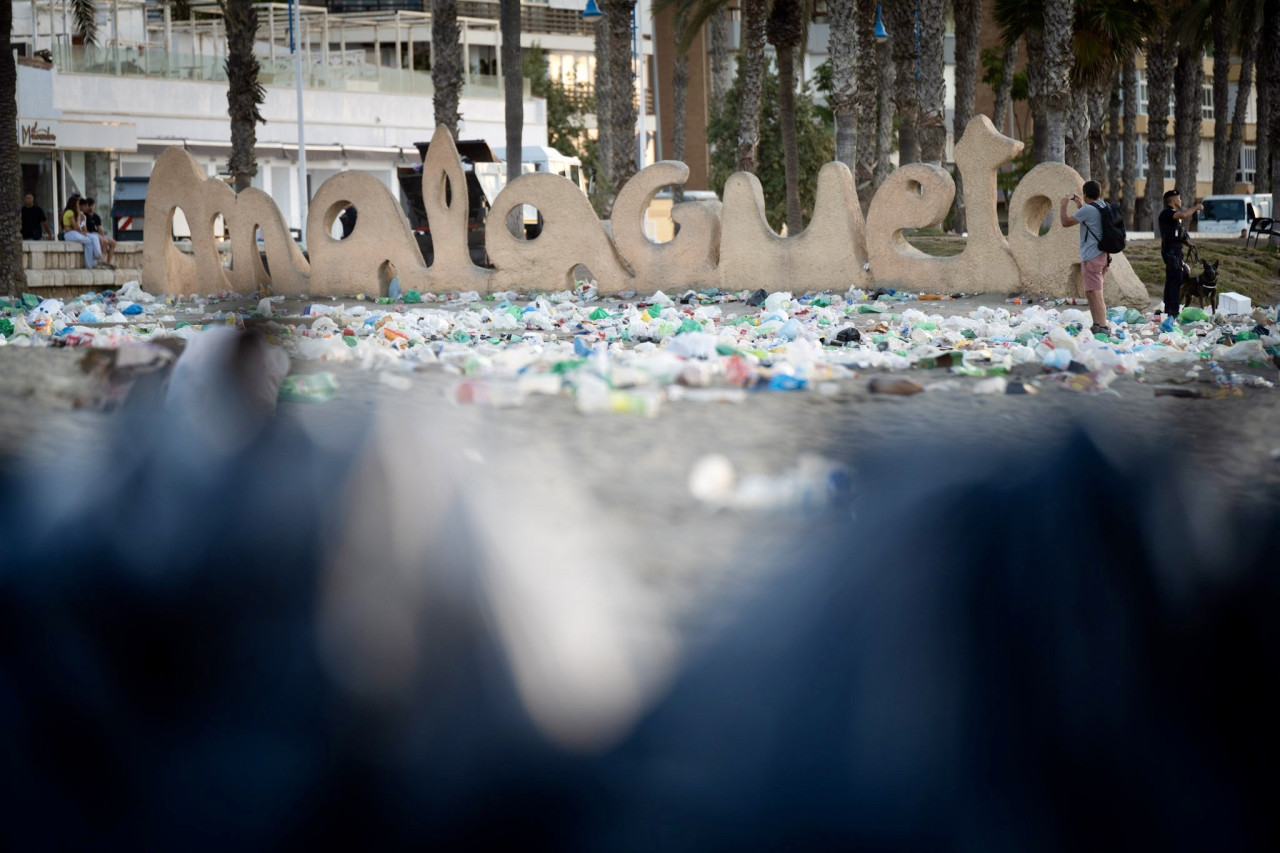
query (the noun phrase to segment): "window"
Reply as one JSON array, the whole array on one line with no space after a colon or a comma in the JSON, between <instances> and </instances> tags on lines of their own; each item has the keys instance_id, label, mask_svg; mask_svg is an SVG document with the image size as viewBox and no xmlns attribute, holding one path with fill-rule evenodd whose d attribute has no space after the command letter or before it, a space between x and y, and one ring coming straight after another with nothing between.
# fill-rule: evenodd
<instances>
[{"instance_id":1,"label":"window","mask_svg":"<svg viewBox=\"0 0 1280 853\"><path fill-rule=\"evenodd\" d=\"M1210 199L1203 202L1204 208L1200 216L1203 221L1236 221L1245 219L1245 205L1243 199Z\"/></svg>"},{"instance_id":2,"label":"window","mask_svg":"<svg viewBox=\"0 0 1280 853\"><path fill-rule=\"evenodd\" d=\"M1246 183L1251 184L1255 182L1256 172L1256 148L1252 146L1242 146L1240 151L1239 168L1235 176L1236 183Z\"/></svg>"},{"instance_id":3,"label":"window","mask_svg":"<svg viewBox=\"0 0 1280 853\"><path fill-rule=\"evenodd\" d=\"M1215 116L1213 96L1212 79L1207 79L1202 86L1201 118L1204 120L1213 120Z\"/></svg>"}]
</instances>

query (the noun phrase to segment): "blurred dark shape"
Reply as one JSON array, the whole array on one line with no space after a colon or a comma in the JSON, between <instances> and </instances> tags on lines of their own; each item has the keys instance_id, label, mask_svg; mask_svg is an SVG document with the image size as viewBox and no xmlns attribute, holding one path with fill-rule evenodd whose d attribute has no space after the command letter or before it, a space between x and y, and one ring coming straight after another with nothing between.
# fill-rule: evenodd
<instances>
[{"instance_id":1,"label":"blurred dark shape","mask_svg":"<svg viewBox=\"0 0 1280 853\"><path fill-rule=\"evenodd\" d=\"M393 482L398 456L365 452L382 438L360 425L341 440L317 435L286 414L261 420L262 359L249 353L237 370L185 397L140 378L101 466L32 492L26 471L5 469L0 507L8 532L0 572L0 848L7 850L297 849L882 850L1278 849L1275 795L1277 651L1274 504L1228 514L1224 502L1160 457L1105 453L1082 433L1028 455L915 448L858 465L859 514L815 516L813 530L728 629L705 640L670 692L622 745L604 755L565 752L533 724L515 674L509 621L522 602L483 568L484 537L474 511L455 499L442 470ZM424 533L419 541L389 520L410 486ZM365 679L361 661L386 665ZM521 627L532 644L542 622Z\"/></svg>"},{"instance_id":2,"label":"blurred dark shape","mask_svg":"<svg viewBox=\"0 0 1280 853\"><path fill-rule=\"evenodd\" d=\"M1037 455L960 454L942 447L883 455L857 472L863 495L855 524L833 527L797 552L752 608L684 670L673 690L601 775L617 785L595 847L613 850L1280 850L1280 811L1275 808L1280 685L1275 503L1236 510L1162 454L1106 453L1080 432Z\"/></svg>"}]
</instances>

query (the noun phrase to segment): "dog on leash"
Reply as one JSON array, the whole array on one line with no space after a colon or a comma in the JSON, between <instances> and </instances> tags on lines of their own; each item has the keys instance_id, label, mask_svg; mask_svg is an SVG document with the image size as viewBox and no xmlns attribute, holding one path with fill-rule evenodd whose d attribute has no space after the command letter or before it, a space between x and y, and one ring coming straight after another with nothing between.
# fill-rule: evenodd
<instances>
[{"instance_id":1,"label":"dog on leash","mask_svg":"<svg viewBox=\"0 0 1280 853\"><path fill-rule=\"evenodd\" d=\"M1200 308L1204 308L1207 302L1211 306L1213 314L1217 312L1218 306L1217 275L1219 262L1211 263L1201 260L1197 253L1196 260L1200 262L1203 268L1201 273L1195 277L1190 274L1190 267L1184 262L1183 267L1183 283L1180 295L1180 302L1184 305L1190 305L1191 299L1195 299L1199 302Z\"/></svg>"}]
</instances>

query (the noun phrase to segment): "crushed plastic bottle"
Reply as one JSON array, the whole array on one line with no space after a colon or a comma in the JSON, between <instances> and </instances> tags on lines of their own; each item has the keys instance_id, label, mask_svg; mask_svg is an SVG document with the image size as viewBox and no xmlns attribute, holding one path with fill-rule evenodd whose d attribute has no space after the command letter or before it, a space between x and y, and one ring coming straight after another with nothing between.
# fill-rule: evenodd
<instances>
[{"instance_id":1,"label":"crushed plastic bottle","mask_svg":"<svg viewBox=\"0 0 1280 853\"><path fill-rule=\"evenodd\" d=\"M339 383L331 372L319 372L310 374L294 374L285 377L280 386L279 400L283 402L327 402L335 396Z\"/></svg>"}]
</instances>

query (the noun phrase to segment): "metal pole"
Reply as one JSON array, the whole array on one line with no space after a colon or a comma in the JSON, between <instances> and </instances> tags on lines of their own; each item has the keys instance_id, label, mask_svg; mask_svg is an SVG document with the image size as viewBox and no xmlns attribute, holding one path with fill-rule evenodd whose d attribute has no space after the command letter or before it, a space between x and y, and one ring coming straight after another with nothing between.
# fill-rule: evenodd
<instances>
[{"instance_id":1,"label":"metal pole","mask_svg":"<svg viewBox=\"0 0 1280 853\"><path fill-rule=\"evenodd\" d=\"M119 76L121 72L121 66L119 28L119 5L118 0L112 0L112 33L114 45L114 73Z\"/></svg>"},{"instance_id":2,"label":"metal pole","mask_svg":"<svg viewBox=\"0 0 1280 853\"><path fill-rule=\"evenodd\" d=\"M268 9L269 45L269 62L271 63L273 74L276 57L275 44L275 27L274 4L269 4ZM168 14L168 7L166 3L165 12L167 18Z\"/></svg>"},{"instance_id":3,"label":"metal pole","mask_svg":"<svg viewBox=\"0 0 1280 853\"><path fill-rule=\"evenodd\" d=\"M165 41L164 52L164 73L165 77L171 76L172 70L172 56L173 50L172 21L170 5L166 3L163 7L164 37Z\"/></svg>"},{"instance_id":4,"label":"metal pole","mask_svg":"<svg viewBox=\"0 0 1280 853\"><path fill-rule=\"evenodd\" d=\"M655 161L661 161L663 157L661 123L660 94L661 88L656 74L653 83L653 89L655 104ZM655 59L655 72L656 72L656 23L655 16L651 14L649 18L650 28L651 48L655 51L653 55Z\"/></svg>"},{"instance_id":5,"label":"metal pole","mask_svg":"<svg viewBox=\"0 0 1280 853\"><path fill-rule=\"evenodd\" d=\"M467 87L471 85L470 57L469 34L469 23L464 22L462 30L462 39L464 63L464 83ZM432 41L431 46L432 53L431 58L434 64L434 44Z\"/></svg>"},{"instance_id":6,"label":"metal pole","mask_svg":"<svg viewBox=\"0 0 1280 853\"><path fill-rule=\"evenodd\" d=\"M300 242L305 251L308 204L304 109L303 102L302 59L296 37L300 29L301 16L299 0L289 0L290 8L290 46L293 56L295 78L298 146L298 196L299 202Z\"/></svg>"},{"instance_id":7,"label":"metal pole","mask_svg":"<svg viewBox=\"0 0 1280 853\"><path fill-rule=\"evenodd\" d=\"M32 25L32 48L33 52L39 50L38 34L39 24L39 18L38 13L37 0L30 0Z\"/></svg>"}]
</instances>

